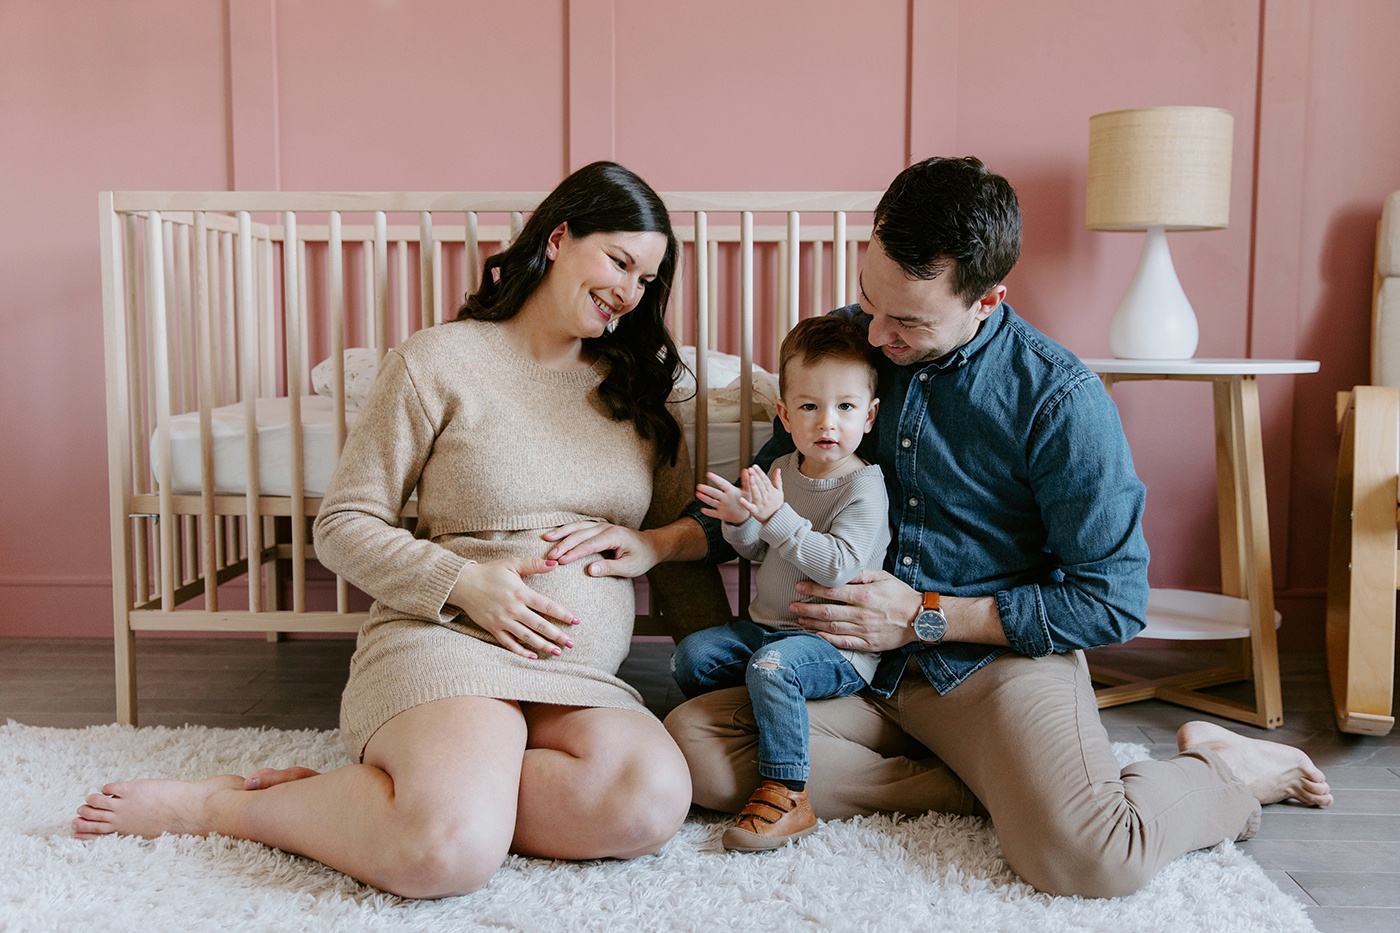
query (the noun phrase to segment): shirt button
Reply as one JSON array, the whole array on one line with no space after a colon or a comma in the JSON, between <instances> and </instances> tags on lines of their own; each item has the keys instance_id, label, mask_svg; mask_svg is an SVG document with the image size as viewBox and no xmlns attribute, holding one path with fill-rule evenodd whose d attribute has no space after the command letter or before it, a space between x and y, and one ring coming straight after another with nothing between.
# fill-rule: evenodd
<instances>
[{"instance_id":1,"label":"shirt button","mask_svg":"<svg viewBox=\"0 0 1400 933\"><path fill-rule=\"evenodd\" d=\"M928 373L921 372L918 376L919 381L926 382L928 378Z\"/></svg>"},{"instance_id":2,"label":"shirt button","mask_svg":"<svg viewBox=\"0 0 1400 933\"><path fill-rule=\"evenodd\" d=\"M903 438L901 442L902 447L907 448L911 447L912 443L911 439L907 438Z\"/></svg>"},{"instance_id":3,"label":"shirt button","mask_svg":"<svg viewBox=\"0 0 1400 933\"><path fill-rule=\"evenodd\" d=\"M902 560L902 564L906 566L912 566L913 560L910 556L905 556Z\"/></svg>"},{"instance_id":4,"label":"shirt button","mask_svg":"<svg viewBox=\"0 0 1400 933\"><path fill-rule=\"evenodd\" d=\"M916 507L918 504L918 499L910 497L909 501L909 505Z\"/></svg>"}]
</instances>

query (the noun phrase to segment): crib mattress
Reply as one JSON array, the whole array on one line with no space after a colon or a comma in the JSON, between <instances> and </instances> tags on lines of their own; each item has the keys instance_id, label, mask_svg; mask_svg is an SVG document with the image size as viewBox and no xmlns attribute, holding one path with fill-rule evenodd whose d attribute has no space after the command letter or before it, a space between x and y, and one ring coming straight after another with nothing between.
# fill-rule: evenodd
<instances>
[{"instance_id":1,"label":"crib mattress","mask_svg":"<svg viewBox=\"0 0 1400 933\"><path fill-rule=\"evenodd\" d=\"M284 397L258 399L255 404L260 496L291 496L292 468L290 399ZM301 397L304 495L314 498L324 495L337 458L333 400L317 394ZM244 406L239 403L211 409L214 491L216 495L241 495L247 492L246 424ZM172 417L170 423L171 451L171 489L176 496L201 494L201 449L198 411ZM731 422L709 423L708 469L726 477L735 478L741 468L739 457L739 424ZM772 434L771 424L757 420L752 427L755 454ZM684 425L689 450L695 450L694 424ZM150 446L151 464L158 463L157 436L152 437ZM347 429L355 423L357 412L346 412Z\"/></svg>"}]
</instances>

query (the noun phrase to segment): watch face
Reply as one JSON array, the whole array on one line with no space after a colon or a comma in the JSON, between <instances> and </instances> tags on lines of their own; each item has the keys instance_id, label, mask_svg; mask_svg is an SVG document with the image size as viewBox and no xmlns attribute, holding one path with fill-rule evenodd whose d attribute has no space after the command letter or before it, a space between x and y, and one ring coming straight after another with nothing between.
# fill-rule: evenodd
<instances>
[{"instance_id":1,"label":"watch face","mask_svg":"<svg viewBox=\"0 0 1400 933\"><path fill-rule=\"evenodd\" d=\"M940 642L946 634L947 626L946 616L939 610L923 610L916 617L914 623L915 636L922 642L932 644Z\"/></svg>"}]
</instances>

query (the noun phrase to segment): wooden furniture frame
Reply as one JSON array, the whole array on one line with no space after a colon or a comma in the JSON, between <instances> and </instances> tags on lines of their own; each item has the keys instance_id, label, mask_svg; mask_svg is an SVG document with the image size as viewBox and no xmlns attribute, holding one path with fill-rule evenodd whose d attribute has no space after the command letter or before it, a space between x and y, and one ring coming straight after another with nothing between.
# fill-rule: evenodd
<instances>
[{"instance_id":1,"label":"wooden furniture frame","mask_svg":"<svg viewBox=\"0 0 1400 933\"><path fill-rule=\"evenodd\" d=\"M1371 383L1337 395L1337 424L1341 440L1337 466L1330 542L1326 629L1329 674L1336 722L1342 732L1386 736L1393 726L1397 570L1398 474L1397 423L1400 413L1397 389L1400 384L1400 190L1387 196L1377 227L1372 315Z\"/></svg>"},{"instance_id":2,"label":"wooden furniture frame","mask_svg":"<svg viewBox=\"0 0 1400 933\"><path fill-rule=\"evenodd\" d=\"M1317 372L1317 362L1285 360L1223 360L1147 361L1102 359L1083 361L1101 377L1110 394L1116 383L1147 380L1209 382L1213 386L1222 595L1154 589L1149 598L1145 638L1231 640L1227 663L1218 667L1150 679L1093 663L1091 667L1095 681L1109 685L1096 691L1100 708L1154 698L1270 729L1283 722L1270 547L1257 376L1265 374L1296 374ZM1202 692L1205 687L1247 680L1254 684L1254 703L1246 704Z\"/></svg>"},{"instance_id":3,"label":"wooden furniture frame","mask_svg":"<svg viewBox=\"0 0 1400 933\"><path fill-rule=\"evenodd\" d=\"M1329 673L1336 723L1342 732L1381 736L1389 734L1394 724L1393 705L1397 574L1397 534L1400 463L1396 426L1400 425L1400 392L1389 386L1359 386L1338 396L1338 426L1341 436L1336 479L1330 543L1326 632Z\"/></svg>"},{"instance_id":4,"label":"wooden furniture frame","mask_svg":"<svg viewBox=\"0 0 1400 933\"><path fill-rule=\"evenodd\" d=\"M381 354L414 331L453 317L442 296L472 291L485 258L516 233L542 193L104 192L100 197L109 443L108 450L118 722L137 722L134 638L137 631L266 632L354 632L366 618L347 583L318 569L308 527L321 502L304 491L300 397L310 394L310 363L326 354L333 360L336 449L344 442L346 405L342 351L355 336ZM668 319L676 341L739 354L744 396L749 397L756 333L777 339L798 320L854 299L859 247L868 237L878 192L773 193L736 192L663 194L684 248ZM266 496L259 478L255 401L284 396L291 411L290 496ZM211 408L239 404L245 413L247 487L238 496L214 494ZM170 419L183 412L199 412L202 465L200 494L175 494L171 489ZM698 357L694 467L702 476L708 459L704 353ZM690 608L699 597L659 573L652 578L652 606ZM751 415L746 406L740 417L741 459L752 457ZM638 633L669 633L677 627L653 616L640 619Z\"/></svg>"}]
</instances>

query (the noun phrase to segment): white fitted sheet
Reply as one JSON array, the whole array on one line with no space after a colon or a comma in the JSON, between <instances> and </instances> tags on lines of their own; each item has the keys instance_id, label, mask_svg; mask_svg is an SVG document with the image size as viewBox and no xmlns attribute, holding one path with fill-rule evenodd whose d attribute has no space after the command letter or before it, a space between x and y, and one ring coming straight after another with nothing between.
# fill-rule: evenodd
<instances>
[{"instance_id":1,"label":"white fitted sheet","mask_svg":"<svg viewBox=\"0 0 1400 933\"><path fill-rule=\"evenodd\" d=\"M261 496L289 496L291 492L291 454L290 399L266 398L256 400L259 486ZM315 498L324 494L336 461L333 400L313 394L301 397L304 456L304 495ZM212 409L214 493L218 495L241 495L247 492L246 430L244 406L239 403ZM195 495L201 492L201 452L198 411L171 418L171 488L175 495ZM739 473L739 424L722 422L709 424L708 468L730 479ZM772 434L771 423L755 418L752 450L755 454ZM684 425L689 450L694 451L695 433L693 424ZM158 463L157 437L151 438L151 464ZM347 429L355 423L357 412L346 412Z\"/></svg>"}]
</instances>

